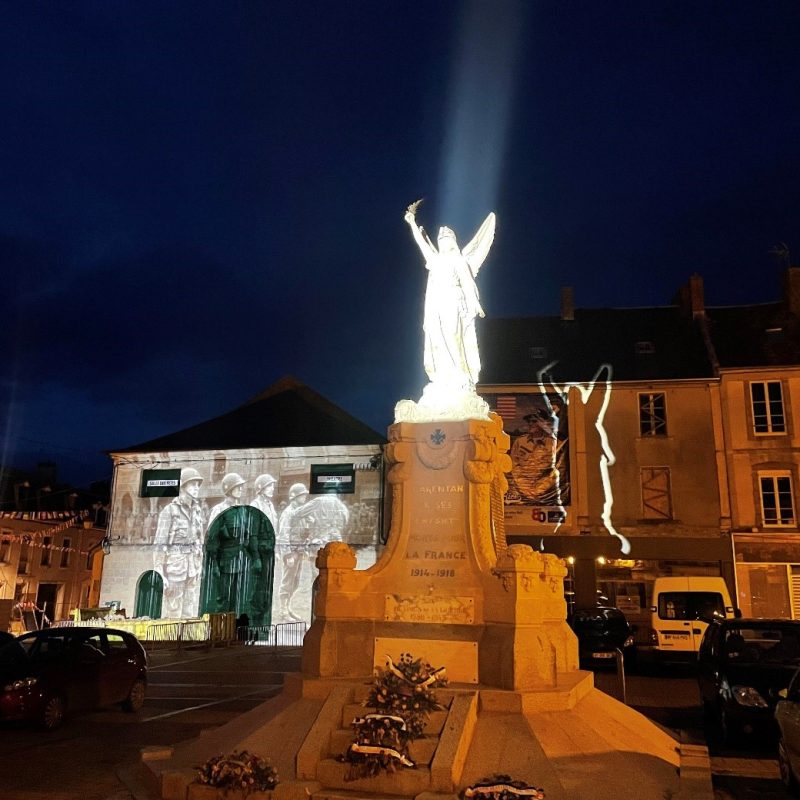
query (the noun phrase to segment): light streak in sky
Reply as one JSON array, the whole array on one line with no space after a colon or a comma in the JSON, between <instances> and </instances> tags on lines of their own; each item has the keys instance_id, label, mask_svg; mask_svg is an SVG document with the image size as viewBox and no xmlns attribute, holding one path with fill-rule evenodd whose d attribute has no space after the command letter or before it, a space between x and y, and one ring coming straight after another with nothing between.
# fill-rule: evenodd
<instances>
[{"instance_id":1,"label":"light streak in sky","mask_svg":"<svg viewBox=\"0 0 800 800\"><path fill-rule=\"evenodd\" d=\"M513 112L514 91L521 52L521 36L528 10L524 2L487 3L483 0L467 0L457 6L460 13L456 46L446 98L447 119L442 153L439 191L441 219L457 229L470 226L496 206Z\"/></svg>"},{"instance_id":2,"label":"light streak in sky","mask_svg":"<svg viewBox=\"0 0 800 800\"><path fill-rule=\"evenodd\" d=\"M600 409L595 422L595 427L598 432L601 448L599 467L604 494L603 511L601 517L605 528L611 535L619 539L622 553L626 555L630 553L630 541L615 529L612 519L613 497L609 468L615 464L616 458L610 444L607 432L604 427L604 420L610 401L612 368L610 364L601 365L587 386L577 383L570 382L560 386L555 383L549 371L558 363L552 361L538 372L539 388L546 399L548 390L545 386L545 378L550 385L550 389L559 395L566 409L569 399L569 390L574 387L579 392L582 403L586 405L601 377L605 372L605 377L602 381L605 387ZM561 523L560 521L554 530L556 532ZM548 400L548 408L552 411Z\"/></svg>"}]
</instances>

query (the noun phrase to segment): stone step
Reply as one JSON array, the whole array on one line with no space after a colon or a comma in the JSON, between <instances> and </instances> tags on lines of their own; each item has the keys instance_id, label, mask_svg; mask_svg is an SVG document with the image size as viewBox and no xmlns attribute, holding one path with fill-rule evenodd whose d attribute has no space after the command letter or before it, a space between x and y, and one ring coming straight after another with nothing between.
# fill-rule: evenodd
<instances>
[{"instance_id":1,"label":"stone step","mask_svg":"<svg viewBox=\"0 0 800 800\"><path fill-rule=\"evenodd\" d=\"M321 789L310 795L311 800L398 800L397 796L390 796L383 794L378 794L362 791L355 791L331 789Z\"/></svg>"},{"instance_id":2,"label":"stone step","mask_svg":"<svg viewBox=\"0 0 800 800\"><path fill-rule=\"evenodd\" d=\"M384 795L414 797L430 788L430 770L426 765L413 768L400 767L393 773L382 771L372 778L360 778L351 781L345 780L351 765L334 759L324 759L318 763L316 779L327 790L346 790L350 792L368 792L374 795ZM316 792L313 797L319 798L320 793Z\"/></svg>"},{"instance_id":3,"label":"stone step","mask_svg":"<svg viewBox=\"0 0 800 800\"><path fill-rule=\"evenodd\" d=\"M429 765L439 741L438 736L425 736L412 742L409 747L409 756L417 765ZM354 740L354 734L352 730L341 729L331 733L330 748L329 754L333 757L343 754Z\"/></svg>"},{"instance_id":4,"label":"stone step","mask_svg":"<svg viewBox=\"0 0 800 800\"><path fill-rule=\"evenodd\" d=\"M359 704L355 703L344 705L342 713L342 727L352 731L352 721L356 718L362 717L367 714L374 713L375 709L369 708ZM441 731L445 723L447 716L447 710L431 712L423 732L428 735L438 735Z\"/></svg>"}]
</instances>

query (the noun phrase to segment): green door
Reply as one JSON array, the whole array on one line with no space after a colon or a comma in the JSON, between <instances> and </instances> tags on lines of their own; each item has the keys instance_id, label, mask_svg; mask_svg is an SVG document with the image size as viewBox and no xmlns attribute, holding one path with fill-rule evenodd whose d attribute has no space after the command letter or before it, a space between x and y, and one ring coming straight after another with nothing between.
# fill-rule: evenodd
<instances>
[{"instance_id":1,"label":"green door","mask_svg":"<svg viewBox=\"0 0 800 800\"><path fill-rule=\"evenodd\" d=\"M153 619L161 618L163 592L163 578L158 572L151 570L142 574L137 582L135 604L135 617L149 617Z\"/></svg>"},{"instance_id":2,"label":"green door","mask_svg":"<svg viewBox=\"0 0 800 800\"><path fill-rule=\"evenodd\" d=\"M200 613L234 612L238 618L245 614L250 626L269 625L271 620L272 588L274 565L275 534L269 519L259 510L250 506L233 506L218 516L210 526L205 542L204 565L200 604Z\"/></svg>"}]
</instances>

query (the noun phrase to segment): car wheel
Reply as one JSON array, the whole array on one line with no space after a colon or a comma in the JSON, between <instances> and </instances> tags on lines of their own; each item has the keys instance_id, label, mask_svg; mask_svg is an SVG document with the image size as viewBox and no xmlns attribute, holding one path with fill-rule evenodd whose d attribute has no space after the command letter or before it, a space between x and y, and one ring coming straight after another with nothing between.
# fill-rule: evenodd
<instances>
[{"instance_id":1,"label":"car wheel","mask_svg":"<svg viewBox=\"0 0 800 800\"><path fill-rule=\"evenodd\" d=\"M66 708L63 698L58 695L53 695L47 699L42 711L41 724L44 729L49 730L55 730L63 724Z\"/></svg>"},{"instance_id":2,"label":"car wheel","mask_svg":"<svg viewBox=\"0 0 800 800\"><path fill-rule=\"evenodd\" d=\"M125 701L121 704L124 711L129 712L135 712L141 709L145 702L146 686L145 681L140 678L135 680Z\"/></svg>"},{"instance_id":3,"label":"car wheel","mask_svg":"<svg viewBox=\"0 0 800 800\"><path fill-rule=\"evenodd\" d=\"M797 796L798 792L798 784L791 769L784 741L781 736L778 743L778 762L781 780L784 785L793 795Z\"/></svg>"}]
</instances>

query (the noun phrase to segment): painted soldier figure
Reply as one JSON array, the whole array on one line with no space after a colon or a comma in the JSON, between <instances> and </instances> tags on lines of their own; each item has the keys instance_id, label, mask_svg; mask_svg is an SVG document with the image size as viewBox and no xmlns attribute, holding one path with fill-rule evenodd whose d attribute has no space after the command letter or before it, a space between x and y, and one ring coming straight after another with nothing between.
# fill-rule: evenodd
<instances>
[{"instance_id":1,"label":"painted soldier figure","mask_svg":"<svg viewBox=\"0 0 800 800\"><path fill-rule=\"evenodd\" d=\"M203 537L205 529L205 508L198 495L204 478L194 468L185 468L181 471L179 495L160 511L154 542L155 546L154 569L162 575L164 583L164 615L169 618L191 617L197 614L203 552Z\"/></svg>"},{"instance_id":2,"label":"painted soldier figure","mask_svg":"<svg viewBox=\"0 0 800 800\"><path fill-rule=\"evenodd\" d=\"M268 518L274 529L277 529L277 513L272 499L274 495L276 480L271 474L262 474L256 478L254 484L256 492L256 496L250 503L250 505L262 512Z\"/></svg>"}]
</instances>

